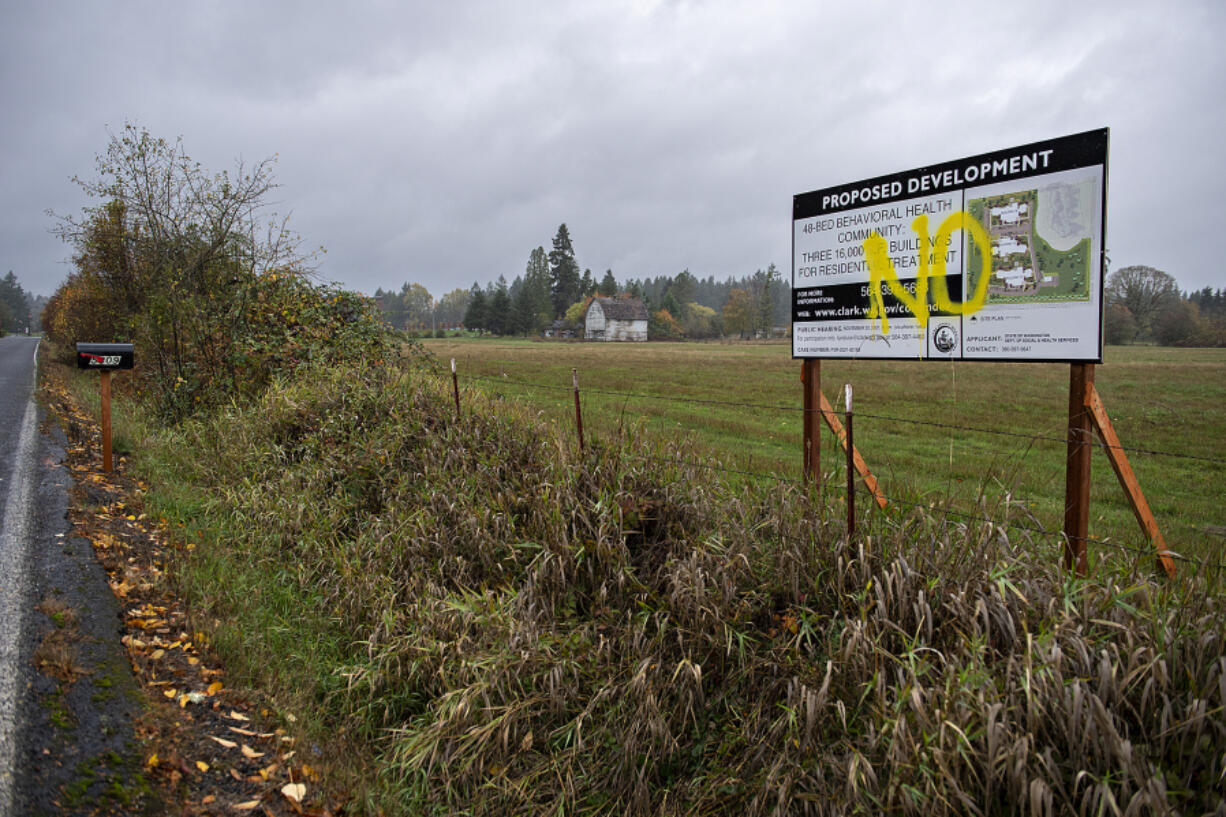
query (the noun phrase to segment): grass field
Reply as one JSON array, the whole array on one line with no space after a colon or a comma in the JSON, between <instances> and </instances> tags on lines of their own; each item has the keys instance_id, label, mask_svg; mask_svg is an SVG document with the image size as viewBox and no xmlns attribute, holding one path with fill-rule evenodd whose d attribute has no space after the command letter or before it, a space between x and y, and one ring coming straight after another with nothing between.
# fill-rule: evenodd
<instances>
[{"instance_id":1,"label":"grass field","mask_svg":"<svg viewBox=\"0 0 1226 817\"><path fill-rule=\"evenodd\" d=\"M919 502L968 514L1001 514L1005 503L1033 514L1032 524L1053 531L1062 527L1069 366L1061 364L997 364L878 361L829 361L822 364L823 390L840 411L844 383L854 386L855 443L896 508ZM572 368L578 369L586 434L614 434L620 425L635 425L659 435L691 435L729 469L799 479L801 464L801 368L786 343L706 343L592 344L506 339L436 339L423 342L444 364L455 357L464 388L481 388L527 403L573 428ZM1226 525L1221 488L1226 471L1226 350L1111 347L1097 373L1096 384L1170 548L1190 558L1226 562L1219 526ZM1150 552L1102 450L1094 452L1090 537ZM830 485L843 485L842 458L829 432L822 439L822 468Z\"/></svg>"}]
</instances>

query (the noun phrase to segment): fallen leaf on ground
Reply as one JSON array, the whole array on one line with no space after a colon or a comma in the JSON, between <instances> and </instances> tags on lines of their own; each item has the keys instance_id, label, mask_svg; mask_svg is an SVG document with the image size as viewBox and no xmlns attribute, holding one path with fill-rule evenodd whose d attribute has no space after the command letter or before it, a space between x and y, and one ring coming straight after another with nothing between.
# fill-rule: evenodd
<instances>
[{"instance_id":1,"label":"fallen leaf on ground","mask_svg":"<svg viewBox=\"0 0 1226 817\"><path fill-rule=\"evenodd\" d=\"M300 803L305 796L306 788L304 784L300 783L292 783L282 787L281 792L284 796L296 803Z\"/></svg>"},{"instance_id":2,"label":"fallen leaf on ground","mask_svg":"<svg viewBox=\"0 0 1226 817\"><path fill-rule=\"evenodd\" d=\"M264 753L256 751L244 743L241 748L242 754L249 759L253 759L263 757Z\"/></svg>"},{"instance_id":3,"label":"fallen leaf on ground","mask_svg":"<svg viewBox=\"0 0 1226 817\"><path fill-rule=\"evenodd\" d=\"M226 748L236 748L238 744L234 742L225 739L210 735L209 737L216 742Z\"/></svg>"},{"instance_id":4,"label":"fallen leaf on ground","mask_svg":"<svg viewBox=\"0 0 1226 817\"><path fill-rule=\"evenodd\" d=\"M196 767L202 772L207 772L210 767L206 762L197 760L195 763Z\"/></svg>"}]
</instances>

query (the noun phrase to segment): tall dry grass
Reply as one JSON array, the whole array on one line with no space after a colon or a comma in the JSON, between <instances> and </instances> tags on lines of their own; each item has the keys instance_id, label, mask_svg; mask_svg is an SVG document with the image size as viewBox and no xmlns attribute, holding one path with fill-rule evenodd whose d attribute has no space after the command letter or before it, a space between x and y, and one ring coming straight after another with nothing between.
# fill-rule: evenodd
<instances>
[{"instance_id":1,"label":"tall dry grass","mask_svg":"<svg viewBox=\"0 0 1226 817\"><path fill-rule=\"evenodd\" d=\"M1059 570L1057 543L1012 538L1001 525L945 526L919 512L873 517L864 536L848 542L835 514L795 488L728 488L685 442L654 443L628 428L580 453L542 420L515 405L468 391L457 419L447 381L427 366L330 368L271 390L256 408L225 413L165 437L160 457L185 444L199 453L179 466L178 479L208 488L198 503L163 506L208 535L176 573L200 611L217 621L218 643L247 675L311 718L324 754L358 750L355 809L410 814L1064 814L1222 813L1226 770L1226 617L1220 579L1208 571L1163 584L1146 565L1117 564L1084 581Z\"/></svg>"}]
</instances>

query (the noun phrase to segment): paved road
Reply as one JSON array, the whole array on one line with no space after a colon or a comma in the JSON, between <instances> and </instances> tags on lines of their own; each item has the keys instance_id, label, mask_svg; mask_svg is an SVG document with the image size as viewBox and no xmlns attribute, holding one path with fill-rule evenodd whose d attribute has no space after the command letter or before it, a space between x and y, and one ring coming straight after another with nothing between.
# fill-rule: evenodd
<instances>
[{"instance_id":1,"label":"paved road","mask_svg":"<svg viewBox=\"0 0 1226 817\"><path fill-rule=\"evenodd\" d=\"M30 545L35 519L33 504L37 474L37 411L33 396L38 338L10 337L0 338L0 815L13 815L18 749L18 709L29 680L30 671L24 634L30 601L29 571Z\"/></svg>"}]
</instances>

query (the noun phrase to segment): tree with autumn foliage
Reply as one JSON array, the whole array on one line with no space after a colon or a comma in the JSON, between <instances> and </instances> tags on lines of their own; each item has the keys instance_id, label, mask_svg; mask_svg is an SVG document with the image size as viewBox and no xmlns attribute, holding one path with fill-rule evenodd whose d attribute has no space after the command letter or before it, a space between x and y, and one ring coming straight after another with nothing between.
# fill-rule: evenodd
<instances>
[{"instance_id":1,"label":"tree with autumn foliage","mask_svg":"<svg viewBox=\"0 0 1226 817\"><path fill-rule=\"evenodd\" d=\"M276 187L271 160L237 165L234 172L209 173L187 155L180 140L172 143L130 125L112 136L104 153L97 157L97 177L77 183L101 204L59 220L58 234L75 247L73 272L50 300L45 317L49 337L64 349L77 341L127 340L138 345L138 383L163 416L174 421L230 396L258 392L276 370L348 352L378 356L384 342L372 302L309 281L308 257L299 252L299 239L269 211L269 196Z\"/></svg>"},{"instance_id":2,"label":"tree with autumn foliage","mask_svg":"<svg viewBox=\"0 0 1226 817\"><path fill-rule=\"evenodd\" d=\"M743 336L754 330L758 317L758 308L753 298L747 290L737 288L731 291L722 312L724 332L739 334Z\"/></svg>"},{"instance_id":3,"label":"tree with autumn foliage","mask_svg":"<svg viewBox=\"0 0 1226 817\"><path fill-rule=\"evenodd\" d=\"M649 337L658 340L683 338L685 334L681 325L666 307L650 314L648 326Z\"/></svg>"}]
</instances>

